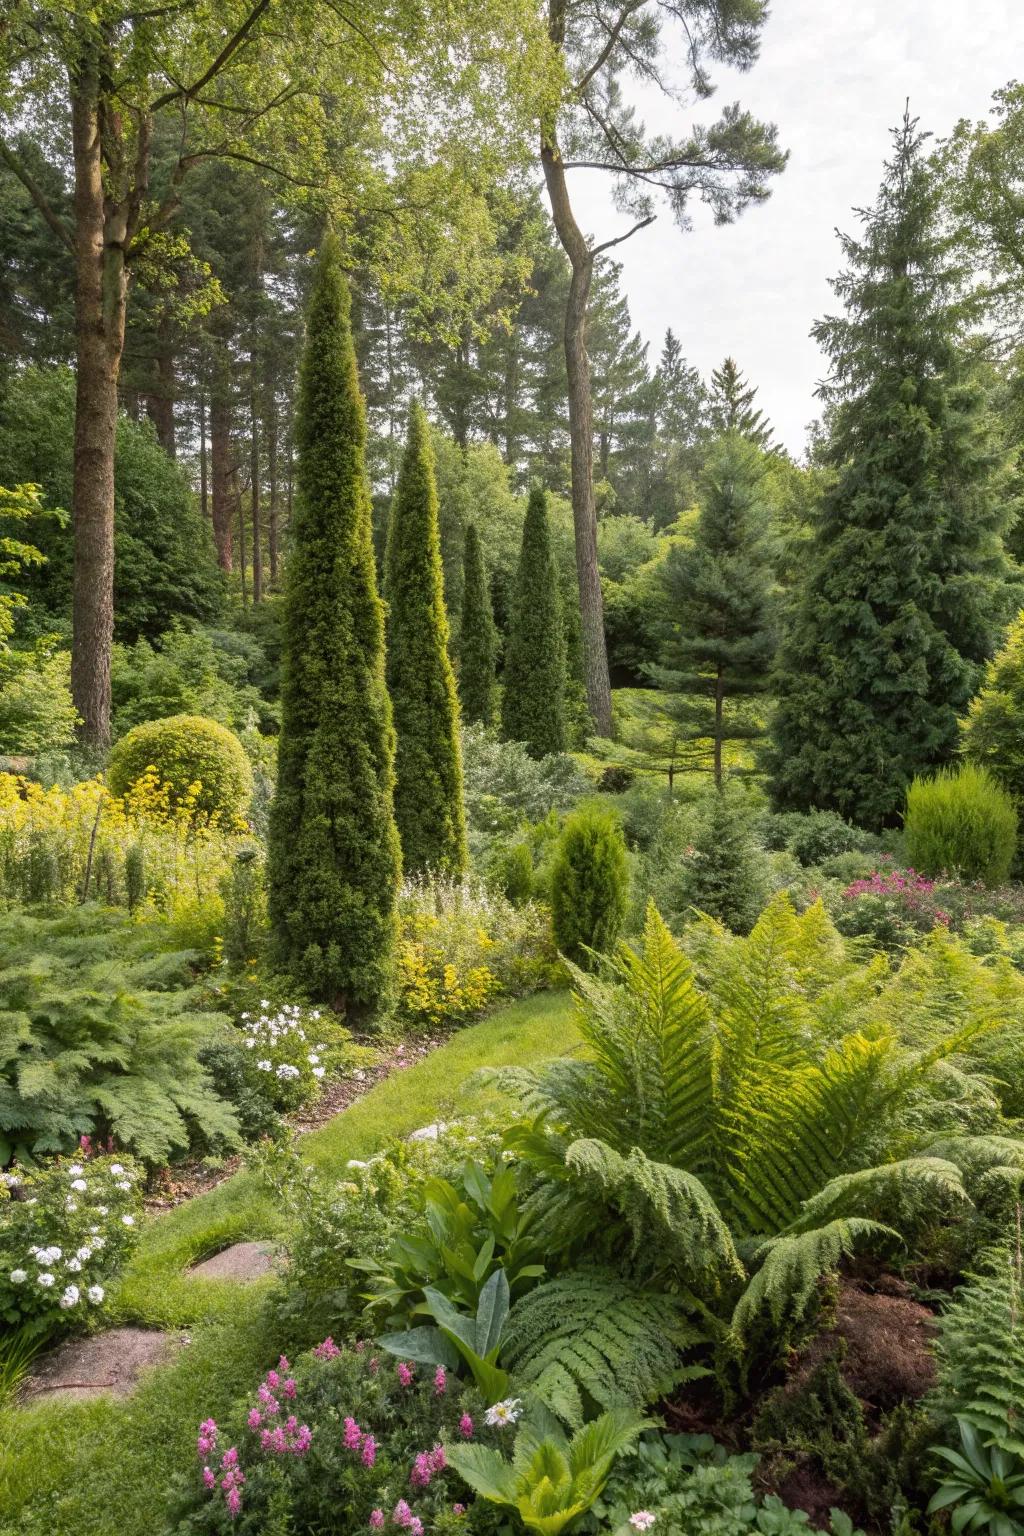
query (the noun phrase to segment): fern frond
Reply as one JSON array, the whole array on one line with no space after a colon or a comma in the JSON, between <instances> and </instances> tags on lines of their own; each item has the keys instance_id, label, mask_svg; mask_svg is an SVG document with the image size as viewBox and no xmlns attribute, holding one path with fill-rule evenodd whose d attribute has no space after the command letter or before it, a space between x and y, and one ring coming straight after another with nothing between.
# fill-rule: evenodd
<instances>
[{"instance_id":1,"label":"fern frond","mask_svg":"<svg viewBox=\"0 0 1024 1536\"><path fill-rule=\"evenodd\" d=\"M595 1405L605 1409L625 1403L636 1409L656 1400L693 1369L682 1366L679 1352L702 1341L705 1335L686 1320L682 1304L672 1296L628 1286L616 1271L588 1268L566 1272L529 1293L513 1306L503 1358L518 1380L532 1389L568 1426L579 1426Z\"/></svg>"},{"instance_id":2,"label":"fern frond","mask_svg":"<svg viewBox=\"0 0 1024 1536\"><path fill-rule=\"evenodd\" d=\"M797 1235L837 1219L855 1216L887 1221L903 1230L924 1212L933 1215L970 1202L959 1168L952 1162L933 1156L920 1156L837 1176L805 1202L799 1217L789 1226L785 1235Z\"/></svg>"},{"instance_id":3,"label":"fern frond","mask_svg":"<svg viewBox=\"0 0 1024 1536\"><path fill-rule=\"evenodd\" d=\"M935 1350L938 1380L931 1402L935 1411L944 1418L964 1417L980 1430L987 1444L995 1444L1020 1456L1024 1455L1024 1291L1020 1237L1017 1233L1012 1240L983 1254L978 1273L970 1276L940 1315Z\"/></svg>"},{"instance_id":4,"label":"fern frond","mask_svg":"<svg viewBox=\"0 0 1024 1536\"><path fill-rule=\"evenodd\" d=\"M835 1269L843 1258L852 1255L858 1243L884 1237L899 1241L899 1232L876 1221L858 1217L837 1219L808 1232L772 1239L757 1251L754 1259L760 1263L735 1308L731 1327L737 1340L742 1342L750 1333L759 1317L766 1312L778 1330L785 1320L795 1321L802 1317L821 1276Z\"/></svg>"}]
</instances>

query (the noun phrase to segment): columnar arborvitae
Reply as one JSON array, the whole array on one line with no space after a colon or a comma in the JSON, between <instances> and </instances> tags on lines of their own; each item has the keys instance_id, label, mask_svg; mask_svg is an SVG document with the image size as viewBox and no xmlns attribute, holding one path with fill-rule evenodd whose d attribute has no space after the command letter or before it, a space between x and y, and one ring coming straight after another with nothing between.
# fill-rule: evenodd
<instances>
[{"instance_id":1,"label":"columnar arborvitae","mask_svg":"<svg viewBox=\"0 0 1024 1536\"><path fill-rule=\"evenodd\" d=\"M365 423L350 324L350 300L337 242L331 237L324 244L311 295L296 414L296 502L286 580L284 654L278 784L271 815L269 850L269 910L281 959L318 995L364 1009L385 999L391 978L401 853L392 809L394 744L391 708L385 683L384 614L377 588L371 537L371 504L364 463Z\"/></svg>"},{"instance_id":2,"label":"columnar arborvitae","mask_svg":"<svg viewBox=\"0 0 1024 1536\"><path fill-rule=\"evenodd\" d=\"M523 742L533 758L565 749L565 649L557 577L552 553L545 491L534 485L528 500L504 667L501 724L504 738Z\"/></svg>"},{"instance_id":3,"label":"columnar arborvitae","mask_svg":"<svg viewBox=\"0 0 1024 1536\"><path fill-rule=\"evenodd\" d=\"M466 866L466 843L458 700L448 649L449 630L444 598L438 519L439 511L429 427L423 407L414 402L410 415L409 434L391 510L385 559L385 594L388 605L387 640L387 681L393 708L397 742L396 753L395 814L406 869L415 873L432 870L458 876Z\"/></svg>"},{"instance_id":4,"label":"columnar arborvitae","mask_svg":"<svg viewBox=\"0 0 1024 1536\"><path fill-rule=\"evenodd\" d=\"M999 462L986 401L963 350L962 272L939 215L939 195L912 121L894 134L896 149L875 206L865 214L862 239L843 239L849 269L834 285L847 310L814 328L832 360L832 378L822 391L829 408L825 453L836 479L824 498L779 651L771 771L776 803L797 809L830 808L870 828L896 822L911 778L947 761L956 744L957 723L1007 610L1006 564L1000 535L1007 511L999 494Z\"/></svg>"},{"instance_id":5,"label":"columnar arborvitae","mask_svg":"<svg viewBox=\"0 0 1024 1536\"><path fill-rule=\"evenodd\" d=\"M462 609L458 651L459 663L459 691L464 721L488 724L493 723L495 703L495 676L496 634L481 544L475 523L471 521L466 526L464 545Z\"/></svg>"}]
</instances>

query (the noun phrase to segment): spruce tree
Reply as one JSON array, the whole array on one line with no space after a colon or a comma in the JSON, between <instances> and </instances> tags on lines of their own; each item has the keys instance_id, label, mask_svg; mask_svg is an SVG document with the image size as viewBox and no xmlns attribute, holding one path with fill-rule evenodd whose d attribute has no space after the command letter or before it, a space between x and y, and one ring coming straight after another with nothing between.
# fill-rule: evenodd
<instances>
[{"instance_id":1,"label":"spruce tree","mask_svg":"<svg viewBox=\"0 0 1024 1536\"><path fill-rule=\"evenodd\" d=\"M429 424L421 404L412 403L408 436L391 510L385 558L385 594L387 601L387 682L394 713L396 740L394 806L405 868L417 874L431 870L458 877L466 866L466 842L458 700L454 675L448 653L449 630L444 598L439 529L439 511Z\"/></svg>"},{"instance_id":2,"label":"spruce tree","mask_svg":"<svg viewBox=\"0 0 1024 1536\"><path fill-rule=\"evenodd\" d=\"M780 647L771 764L774 797L781 807L832 809L872 829L897 821L911 779L946 762L955 746L958 721L1006 612L1007 591L998 466L987 403L960 342L964 328L963 277L939 217L939 190L929 172L915 123L904 117L876 204L862 215L863 237L842 239L849 269L833 284L847 311L814 327L833 362L832 378L821 390L827 406L824 460L835 480L823 499Z\"/></svg>"},{"instance_id":3,"label":"spruce tree","mask_svg":"<svg viewBox=\"0 0 1024 1536\"><path fill-rule=\"evenodd\" d=\"M327 999L363 1009L386 1000L391 978L401 853L392 810L394 741L391 708L385 684L384 613L378 594L371 538L371 504L364 463L365 423L350 325L350 302L338 243L331 237L324 243L310 298L296 415L296 499L286 580L281 728L277 792L272 807L269 843L269 910L280 956L310 990Z\"/></svg>"},{"instance_id":4,"label":"spruce tree","mask_svg":"<svg viewBox=\"0 0 1024 1536\"><path fill-rule=\"evenodd\" d=\"M724 738L757 735L759 727L749 708L744 715L733 704L765 693L774 647L771 577L765 539L767 511L762 498L763 466L760 451L734 431L718 442L707 464L699 518L692 547L674 546L665 560L662 577L670 639L663 656L665 665L650 669L656 681L669 690L668 710L689 738L712 738L714 783L722 784Z\"/></svg>"},{"instance_id":5,"label":"spruce tree","mask_svg":"<svg viewBox=\"0 0 1024 1536\"><path fill-rule=\"evenodd\" d=\"M505 739L522 741L533 758L564 750L566 742L565 711L566 663L560 599L548 521L546 492L537 484L530 491L525 519L504 668L501 725Z\"/></svg>"},{"instance_id":6,"label":"spruce tree","mask_svg":"<svg viewBox=\"0 0 1024 1536\"><path fill-rule=\"evenodd\" d=\"M487 725L493 724L495 704L495 664L497 640L481 544L475 523L471 521L466 526L464 543L462 612L459 639L459 691L463 719L469 723L477 722Z\"/></svg>"},{"instance_id":7,"label":"spruce tree","mask_svg":"<svg viewBox=\"0 0 1024 1536\"><path fill-rule=\"evenodd\" d=\"M720 433L737 433L765 451L774 447L772 430L762 411L752 406L758 390L749 384L733 358L727 357L720 368L712 371L709 414L712 427Z\"/></svg>"}]
</instances>

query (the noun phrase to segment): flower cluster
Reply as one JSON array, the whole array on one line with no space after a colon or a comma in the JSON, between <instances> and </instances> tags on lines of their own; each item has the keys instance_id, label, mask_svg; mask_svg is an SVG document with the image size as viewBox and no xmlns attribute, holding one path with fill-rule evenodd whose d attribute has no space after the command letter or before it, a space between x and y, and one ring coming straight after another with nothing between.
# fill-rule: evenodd
<instances>
[{"instance_id":1,"label":"flower cluster","mask_svg":"<svg viewBox=\"0 0 1024 1536\"><path fill-rule=\"evenodd\" d=\"M133 1246L141 1207L138 1171L129 1159L121 1161L107 1155L93 1156L86 1137L78 1161L60 1161L30 1173L10 1172L0 1181L0 1319L14 1326L28 1322L50 1324L99 1308L105 1302L110 1279L116 1274Z\"/></svg>"},{"instance_id":2,"label":"flower cluster","mask_svg":"<svg viewBox=\"0 0 1024 1536\"><path fill-rule=\"evenodd\" d=\"M836 914L836 923L842 933L851 936L866 936L885 949L895 950L903 948L937 926L950 927L951 915L939 901L944 889L912 868L903 869L890 866L876 869L867 876L853 881L842 892L840 908Z\"/></svg>"},{"instance_id":3,"label":"flower cluster","mask_svg":"<svg viewBox=\"0 0 1024 1536\"><path fill-rule=\"evenodd\" d=\"M316 1010L304 1010L297 1004L284 1004L275 1008L266 997L259 1002L259 1012L245 1011L239 1016L244 1048L249 1053L261 1092L278 1110L287 1111L298 1108L315 1098L325 1077L345 1064L348 1035Z\"/></svg>"},{"instance_id":4,"label":"flower cluster","mask_svg":"<svg viewBox=\"0 0 1024 1536\"><path fill-rule=\"evenodd\" d=\"M237 1447L231 1446L223 1454L220 1465L220 1478L209 1465L207 1460L217 1448L218 1429L214 1419L208 1419L201 1424L197 1444L197 1454L203 1462L202 1477L204 1487L215 1494L222 1493L227 1510L233 1520L239 1513L242 1507L241 1490L245 1486L246 1478L239 1464Z\"/></svg>"}]
</instances>

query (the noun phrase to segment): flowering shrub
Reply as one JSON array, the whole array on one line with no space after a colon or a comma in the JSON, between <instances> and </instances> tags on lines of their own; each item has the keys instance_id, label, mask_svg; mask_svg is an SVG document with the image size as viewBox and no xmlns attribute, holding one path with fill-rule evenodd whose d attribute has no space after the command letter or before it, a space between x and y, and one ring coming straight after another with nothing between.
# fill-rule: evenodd
<instances>
[{"instance_id":1,"label":"flowering shrub","mask_svg":"<svg viewBox=\"0 0 1024 1536\"><path fill-rule=\"evenodd\" d=\"M545 912L531 903L516 907L506 897L471 879L456 881L441 879L406 882L400 896L400 935L398 955L400 990L400 1013L409 1021L429 1027L473 1017L498 996L521 995L550 983L557 965Z\"/></svg>"},{"instance_id":2,"label":"flowering shrub","mask_svg":"<svg viewBox=\"0 0 1024 1536\"><path fill-rule=\"evenodd\" d=\"M894 866L877 869L866 877L855 880L843 890L836 918L837 927L845 936L864 936L888 951L903 948L938 925L950 926L951 915L943 900L944 887L934 880L927 879L911 868L903 869Z\"/></svg>"},{"instance_id":3,"label":"flowering shrub","mask_svg":"<svg viewBox=\"0 0 1024 1536\"><path fill-rule=\"evenodd\" d=\"M294 1003L274 1008L268 999L262 999L259 1013L244 1011L240 1018L240 1027L251 1070L255 1072L260 1092L276 1110L287 1113L315 1099L326 1076L338 1074L350 1062L349 1033L317 1009L307 1010Z\"/></svg>"},{"instance_id":4,"label":"flowering shrub","mask_svg":"<svg viewBox=\"0 0 1024 1536\"><path fill-rule=\"evenodd\" d=\"M343 1350L329 1337L293 1365L283 1356L246 1403L240 1405L223 1427L208 1418L198 1428L194 1470L184 1478L173 1502L171 1531L232 1532L247 1536L272 1530L316 1531L322 1536L368 1531L405 1532L410 1536L465 1530L465 1514L472 1497L449 1465L446 1446L463 1442L503 1444L503 1428L487 1424L486 1404L443 1370L394 1362L359 1343Z\"/></svg>"},{"instance_id":5,"label":"flowering shrub","mask_svg":"<svg viewBox=\"0 0 1024 1536\"><path fill-rule=\"evenodd\" d=\"M206 926L216 929L224 913L220 887L230 868L245 828L196 814L195 804L188 800L173 806L167 786L160 786L154 774L145 774L123 798L112 796L100 777L82 782L67 791L56 786L49 789L19 776L0 773L0 898L17 901L74 904L90 898L138 912L156 913L189 923L199 909L206 917Z\"/></svg>"},{"instance_id":6,"label":"flowering shrub","mask_svg":"<svg viewBox=\"0 0 1024 1536\"><path fill-rule=\"evenodd\" d=\"M78 1160L63 1160L35 1171L12 1170L0 1176L0 1320L12 1327L26 1327L33 1333L47 1333L57 1324L77 1323L96 1316L104 1307L111 1278L118 1272L136 1242L141 1209L138 1172L130 1158L91 1154L85 1137Z\"/></svg>"}]
</instances>

